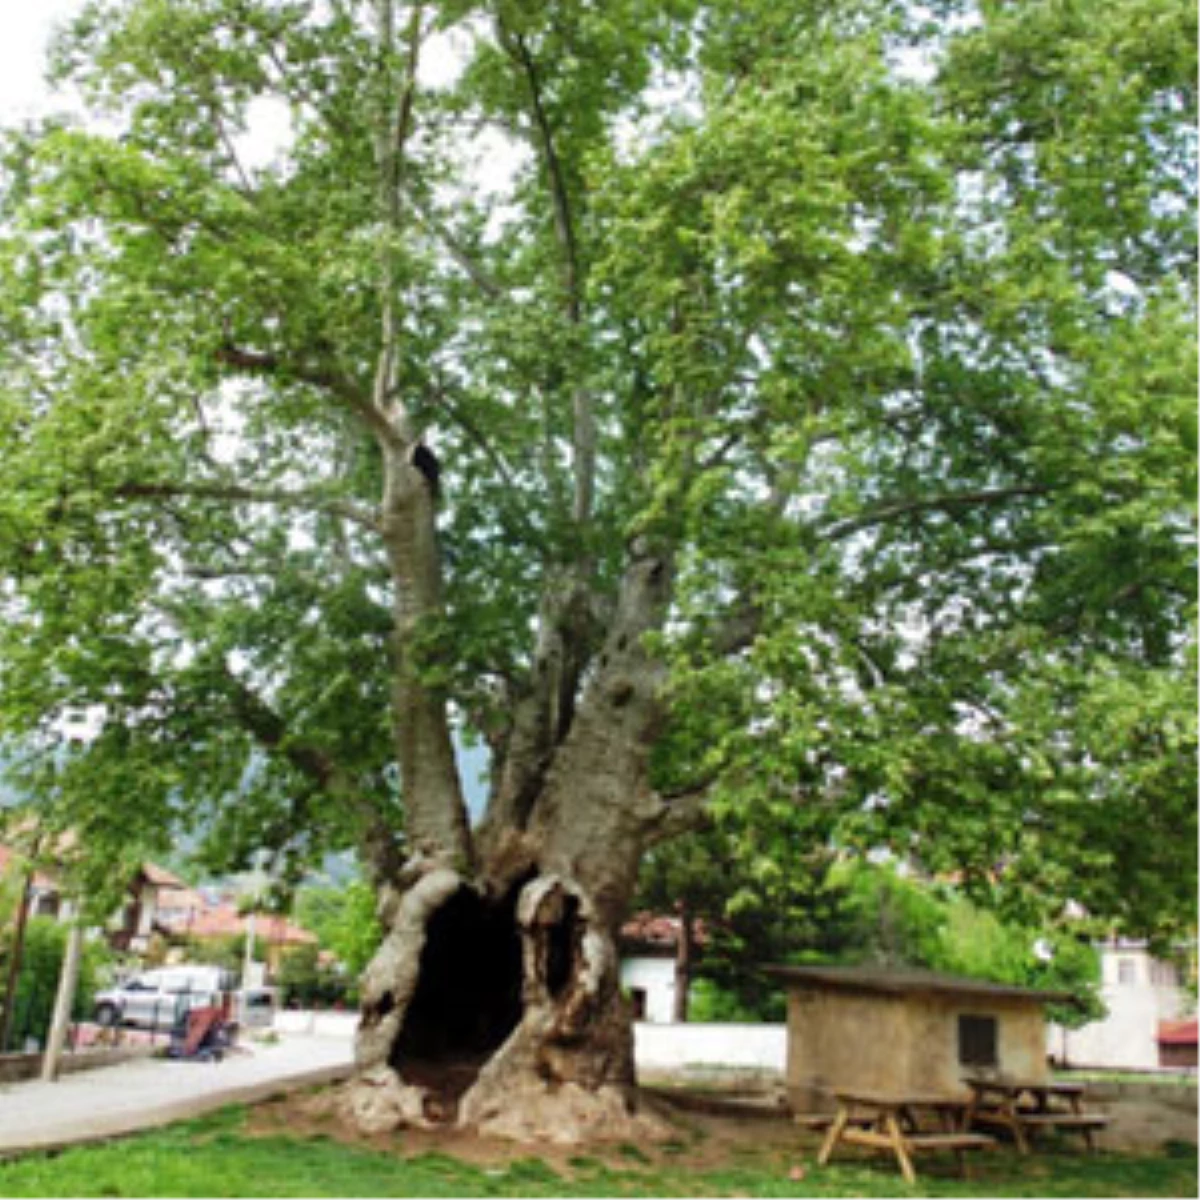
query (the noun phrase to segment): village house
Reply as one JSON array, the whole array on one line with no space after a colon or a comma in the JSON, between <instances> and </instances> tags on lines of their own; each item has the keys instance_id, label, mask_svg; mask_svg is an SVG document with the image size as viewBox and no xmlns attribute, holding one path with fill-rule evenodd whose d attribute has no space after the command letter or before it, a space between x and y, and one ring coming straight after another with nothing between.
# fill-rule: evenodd
<instances>
[{"instance_id":1,"label":"village house","mask_svg":"<svg viewBox=\"0 0 1200 1200\"><path fill-rule=\"evenodd\" d=\"M193 945L202 948L205 942L217 942L246 935L249 931L251 919L258 952L263 956L268 980L276 976L287 952L297 947L317 944L318 940L315 935L279 915L259 913L253 915L240 913L232 903L222 902L196 913L186 927L186 934Z\"/></svg>"},{"instance_id":2,"label":"village house","mask_svg":"<svg viewBox=\"0 0 1200 1200\"><path fill-rule=\"evenodd\" d=\"M1192 1002L1174 964L1153 956L1144 941L1113 939L1096 945L1101 959L1101 996L1108 1010L1105 1018L1071 1030L1052 1025L1048 1032L1047 1049L1052 1059L1065 1066L1151 1071L1159 1068L1186 1065L1177 1061L1183 1051L1169 1050L1164 1058L1160 1038L1166 1027L1169 1046L1179 1035L1174 1026L1192 1014Z\"/></svg>"},{"instance_id":3,"label":"village house","mask_svg":"<svg viewBox=\"0 0 1200 1200\"><path fill-rule=\"evenodd\" d=\"M620 975L621 983L633 1006L635 1021L666 1025L686 1019L687 997L691 987L694 945L705 941L703 922L695 922L686 938L681 917L642 912L634 915L622 926L619 945L621 957Z\"/></svg>"},{"instance_id":4,"label":"village house","mask_svg":"<svg viewBox=\"0 0 1200 1200\"><path fill-rule=\"evenodd\" d=\"M106 933L109 942L115 950L143 956L149 948L151 938L157 930L158 916L168 896L186 890L186 884L168 871L152 863L147 862L140 865L127 887L128 899Z\"/></svg>"},{"instance_id":5,"label":"village house","mask_svg":"<svg viewBox=\"0 0 1200 1200\"><path fill-rule=\"evenodd\" d=\"M140 865L127 887L127 899L103 933L106 939L115 950L142 959L151 948L151 939L157 934L171 941L192 943L202 949L205 941L215 942L241 936L247 932L248 919L226 900L211 901L167 870L148 861ZM53 871L38 869L29 874L19 854L11 847L0 845L0 877L11 870L25 873L29 899L27 917L49 917L63 921L71 916L70 906ZM254 917L256 942L265 959L267 975L276 975L285 952L297 946L317 944L316 936L284 918L260 913ZM168 953L168 959L177 959L188 954L182 947Z\"/></svg>"}]
</instances>

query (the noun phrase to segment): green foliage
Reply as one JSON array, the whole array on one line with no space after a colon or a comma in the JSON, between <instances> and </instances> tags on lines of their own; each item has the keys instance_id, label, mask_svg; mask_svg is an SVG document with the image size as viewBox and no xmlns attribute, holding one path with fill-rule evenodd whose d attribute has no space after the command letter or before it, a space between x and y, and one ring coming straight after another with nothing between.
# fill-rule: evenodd
<instances>
[{"instance_id":1,"label":"green foliage","mask_svg":"<svg viewBox=\"0 0 1200 1200\"><path fill-rule=\"evenodd\" d=\"M928 885L903 877L889 866L852 864L841 871L849 929L841 952L848 960L877 963L886 966L921 966L950 965L944 961L948 919L947 904Z\"/></svg>"},{"instance_id":2,"label":"green foliage","mask_svg":"<svg viewBox=\"0 0 1200 1200\"><path fill-rule=\"evenodd\" d=\"M698 1021L771 1021L784 1019L783 990L763 969L767 965L846 964L922 968L1015 985L1071 994L1071 1000L1047 1005L1049 1019L1073 1028L1103 1017L1099 957L1089 940L1089 924L1076 922L1054 927L1018 924L974 903L957 889L902 875L887 864L827 861L811 854L782 865L789 884L785 892L777 882L758 890L734 854L717 854L720 841L713 833L684 840L655 855L644 872L638 902L657 911L688 911L702 923L705 936L697 956L689 1018Z\"/></svg>"},{"instance_id":3,"label":"green foliage","mask_svg":"<svg viewBox=\"0 0 1200 1200\"><path fill-rule=\"evenodd\" d=\"M735 989L723 986L704 974L694 980L690 996L689 1021L719 1023L742 1023L781 1022L786 1019L786 998L781 989L759 986L755 991L753 1000L744 999L747 988Z\"/></svg>"},{"instance_id":4,"label":"green foliage","mask_svg":"<svg viewBox=\"0 0 1200 1200\"><path fill-rule=\"evenodd\" d=\"M830 879L831 856L806 838L803 851L776 858L744 839L713 828L656 848L644 861L635 902L638 908L691 920L698 935L689 1020L782 1020L784 1004L783 990L763 970L773 964L818 960L835 955L850 934L852 918L845 905L842 887Z\"/></svg>"},{"instance_id":5,"label":"green foliage","mask_svg":"<svg viewBox=\"0 0 1200 1200\"><path fill-rule=\"evenodd\" d=\"M409 663L475 737L502 748L537 655L529 639L547 595L575 572L591 582L579 652L586 662L636 534L671 546L675 588L667 631L653 643L670 667L667 731L653 752L656 781L669 791L711 788L714 813L756 890L788 911L795 846L888 847L1031 927L1060 918L1069 899L1126 931L1170 939L1194 924L1196 888L1195 565L1195 11L1183 0L1036 0L1015 4L688 0L439 7L435 27L463 47L458 75L414 91L394 228L379 221L378 114L400 111L401 42L380 53L358 7L219 0L116 0L90 6L58 42L55 70L106 118L101 126L60 119L4 134L0 219L0 650L0 739L21 748L20 780L50 825L75 828L101 879L136 840L152 852L190 829L212 866L240 867L266 845L289 884L331 847L362 846L402 823L389 713L397 664ZM372 433L358 418L379 358L382 302L397 313L396 392L443 459L444 615L397 644L389 563L374 520L382 469ZM579 410L588 400L598 462L590 517L576 520ZM472 168L478 131L508 130L510 169L485 180ZM263 109L288 112L291 126L264 162L244 157Z\"/></svg>"},{"instance_id":6,"label":"green foliage","mask_svg":"<svg viewBox=\"0 0 1200 1200\"><path fill-rule=\"evenodd\" d=\"M317 936L321 947L333 951L349 976L355 979L363 971L377 948L381 937L381 930L375 911L375 895L363 880L354 880L343 886L313 886L302 888L297 896L295 912L298 923Z\"/></svg>"},{"instance_id":7,"label":"green foliage","mask_svg":"<svg viewBox=\"0 0 1200 1200\"><path fill-rule=\"evenodd\" d=\"M68 926L49 917L33 917L27 923L14 1003L12 1033L16 1049L23 1037L34 1037L43 1043L51 1021L68 934ZM92 1013L94 996L111 956L107 947L101 942L85 941L80 958L78 983L71 1014L73 1020L88 1019ZM13 931L10 926L0 934L0 978L6 978L13 948Z\"/></svg>"},{"instance_id":8,"label":"green foliage","mask_svg":"<svg viewBox=\"0 0 1200 1200\"><path fill-rule=\"evenodd\" d=\"M275 981L281 992L282 1003L286 1006L307 1008L354 1002L354 992L345 972L320 962L320 949L317 945L307 944L287 949L283 955Z\"/></svg>"},{"instance_id":9,"label":"green foliage","mask_svg":"<svg viewBox=\"0 0 1200 1200\"><path fill-rule=\"evenodd\" d=\"M1048 1018L1072 1028L1103 1017L1106 1011L1099 994L1101 975L1099 955L1089 941L1087 923L1050 928L1002 920L994 911L980 908L956 890L902 878L887 867L857 867L849 871L847 907L851 915L852 933L844 952L847 961L866 961L921 967L1007 984L1069 993L1072 1000L1047 1005Z\"/></svg>"}]
</instances>

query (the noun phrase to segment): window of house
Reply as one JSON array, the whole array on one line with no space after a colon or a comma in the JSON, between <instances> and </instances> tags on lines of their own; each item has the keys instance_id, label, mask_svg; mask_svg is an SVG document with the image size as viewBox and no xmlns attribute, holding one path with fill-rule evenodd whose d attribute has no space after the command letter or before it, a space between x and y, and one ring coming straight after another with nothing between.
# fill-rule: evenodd
<instances>
[{"instance_id":1,"label":"window of house","mask_svg":"<svg viewBox=\"0 0 1200 1200\"><path fill-rule=\"evenodd\" d=\"M1176 986L1178 981L1174 964L1158 960L1151 960L1150 967L1150 978L1153 985L1159 987L1169 987Z\"/></svg>"},{"instance_id":2,"label":"window of house","mask_svg":"<svg viewBox=\"0 0 1200 1200\"><path fill-rule=\"evenodd\" d=\"M1131 985L1137 983L1137 965L1136 960L1129 958L1119 958L1117 964L1117 980L1120 985Z\"/></svg>"},{"instance_id":3,"label":"window of house","mask_svg":"<svg viewBox=\"0 0 1200 1200\"><path fill-rule=\"evenodd\" d=\"M629 995L633 1010L633 1019L636 1021L644 1021L646 1018L647 1000L647 993L645 988L630 988Z\"/></svg>"},{"instance_id":4,"label":"window of house","mask_svg":"<svg viewBox=\"0 0 1200 1200\"><path fill-rule=\"evenodd\" d=\"M958 1052L960 1065L974 1067L993 1067L998 1064L997 1047L997 1018L981 1015L963 1014L958 1017Z\"/></svg>"}]
</instances>

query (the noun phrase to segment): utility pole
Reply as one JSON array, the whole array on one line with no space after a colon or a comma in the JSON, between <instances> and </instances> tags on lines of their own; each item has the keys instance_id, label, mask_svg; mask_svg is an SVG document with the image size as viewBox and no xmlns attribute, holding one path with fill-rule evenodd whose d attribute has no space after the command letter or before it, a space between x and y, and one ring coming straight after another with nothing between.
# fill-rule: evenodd
<instances>
[{"instance_id":1,"label":"utility pole","mask_svg":"<svg viewBox=\"0 0 1200 1200\"><path fill-rule=\"evenodd\" d=\"M256 915L256 908L251 908L246 917L245 926L245 945L242 975L242 987L244 992L253 987L257 981L257 974L254 969L255 965L254 954ZM254 903L258 902L256 897Z\"/></svg>"}]
</instances>

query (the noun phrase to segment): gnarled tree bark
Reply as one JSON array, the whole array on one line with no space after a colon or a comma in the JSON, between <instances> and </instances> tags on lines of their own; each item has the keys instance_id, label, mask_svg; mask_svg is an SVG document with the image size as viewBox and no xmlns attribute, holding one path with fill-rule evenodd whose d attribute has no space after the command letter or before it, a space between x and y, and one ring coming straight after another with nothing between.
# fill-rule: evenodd
<instances>
[{"instance_id":1,"label":"gnarled tree bark","mask_svg":"<svg viewBox=\"0 0 1200 1200\"><path fill-rule=\"evenodd\" d=\"M637 1105L630 1014L620 990L617 937L644 848L653 839L663 806L647 787L650 751L662 720L662 666L645 650L643 635L662 624L673 572L668 555L641 550L632 558L606 640L570 727L549 752L529 803L515 807L503 789L496 794L503 820L493 816L472 839L459 798L446 788L453 771L435 772L442 741L405 731L400 737L402 766L410 753L430 759L415 766L405 792L411 826L408 859L381 907L388 934L363 980L363 1015L357 1043L358 1076L346 1093L347 1108L359 1126L372 1130L454 1121L489 1133L532 1140L643 1136L659 1127ZM410 713L416 728L445 722L445 714L415 676L398 699L398 722Z\"/></svg>"}]
</instances>

